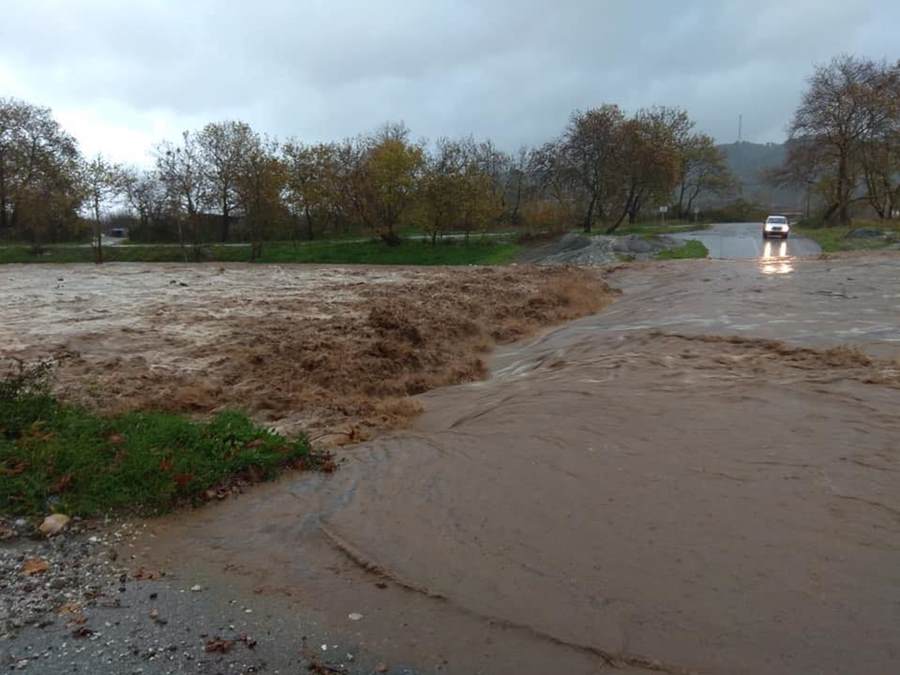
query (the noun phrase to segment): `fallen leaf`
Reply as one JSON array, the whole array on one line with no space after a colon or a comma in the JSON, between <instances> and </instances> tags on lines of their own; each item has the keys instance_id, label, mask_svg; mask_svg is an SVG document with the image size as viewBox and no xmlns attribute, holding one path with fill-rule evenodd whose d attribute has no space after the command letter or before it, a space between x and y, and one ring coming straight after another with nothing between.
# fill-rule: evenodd
<instances>
[{"instance_id":1,"label":"fallen leaf","mask_svg":"<svg viewBox=\"0 0 900 675\"><path fill-rule=\"evenodd\" d=\"M173 477L176 484L180 487L184 488L193 481L194 477L192 474L178 474Z\"/></svg>"},{"instance_id":2,"label":"fallen leaf","mask_svg":"<svg viewBox=\"0 0 900 675\"><path fill-rule=\"evenodd\" d=\"M159 579L161 575L159 571L148 570L142 567L137 568L139 569L131 576L136 580L155 580Z\"/></svg>"},{"instance_id":3,"label":"fallen leaf","mask_svg":"<svg viewBox=\"0 0 900 675\"><path fill-rule=\"evenodd\" d=\"M216 638L212 640L207 641L205 647L205 651L209 653L217 652L220 653L227 653L232 647L234 643L232 640L228 640Z\"/></svg>"},{"instance_id":4,"label":"fallen leaf","mask_svg":"<svg viewBox=\"0 0 900 675\"><path fill-rule=\"evenodd\" d=\"M73 479L71 474L65 474L58 479L50 488L50 492L54 494L58 494L63 492L67 490L71 485Z\"/></svg>"},{"instance_id":5,"label":"fallen leaf","mask_svg":"<svg viewBox=\"0 0 900 675\"><path fill-rule=\"evenodd\" d=\"M15 476L24 472L28 466L26 462L19 460L17 461L13 461L8 465L3 466L0 470L0 475L11 476Z\"/></svg>"},{"instance_id":6,"label":"fallen leaf","mask_svg":"<svg viewBox=\"0 0 900 675\"><path fill-rule=\"evenodd\" d=\"M31 558L26 560L25 560L22 566L22 573L28 576L45 573L49 568L49 564L46 560L38 558Z\"/></svg>"}]
</instances>

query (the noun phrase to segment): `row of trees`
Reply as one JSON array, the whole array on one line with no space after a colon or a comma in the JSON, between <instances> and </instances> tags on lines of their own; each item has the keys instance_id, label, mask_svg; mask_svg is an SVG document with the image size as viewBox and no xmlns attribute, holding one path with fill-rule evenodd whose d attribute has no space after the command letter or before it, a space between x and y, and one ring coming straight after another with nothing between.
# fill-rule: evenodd
<instances>
[{"instance_id":1,"label":"row of trees","mask_svg":"<svg viewBox=\"0 0 900 675\"><path fill-rule=\"evenodd\" d=\"M264 240L274 238L314 238L358 231L374 233L388 243L398 242L398 227L413 223L435 239L449 231L469 233L500 225L563 228L578 222L588 231L602 222L609 231L661 204L672 208L676 217L687 216L702 197L725 193L734 186L724 158L709 136L696 132L686 112L671 108L651 108L628 116L614 104L574 113L560 137L542 146L509 155L487 140L441 138L432 144L413 140L404 124L389 124L373 133L339 142L308 144L294 138L279 142L238 121L212 123L154 147L152 169L117 166L100 157L82 159L74 140L59 127L48 110L15 100L0 98L0 236L56 241L74 237L85 222L91 222L99 255L102 259L102 225L110 212L127 212L133 240L178 241L187 248L205 241L251 241L257 254Z\"/></svg>"},{"instance_id":2,"label":"row of trees","mask_svg":"<svg viewBox=\"0 0 900 675\"><path fill-rule=\"evenodd\" d=\"M682 218L691 213L700 195L724 195L736 187L723 154L710 136L692 131L694 124L683 110L663 107L640 110L628 118L617 105L605 105L599 108L573 114L563 134L533 153L529 164L544 196L550 196L558 202L561 212L574 207L585 231L590 231L597 221L607 223L607 232L613 232L626 218L633 223L648 206L673 206L675 218Z\"/></svg>"},{"instance_id":3,"label":"row of trees","mask_svg":"<svg viewBox=\"0 0 900 675\"><path fill-rule=\"evenodd\" d=\"M892 64L843 55L816 69L790 126L790 137L785 165L770 175L772 182L803 186L823 204L823 219L825 223L849 225L853 209L865 204L881 219L900 217L900 61Z\"/></svg>"}]
</instances>

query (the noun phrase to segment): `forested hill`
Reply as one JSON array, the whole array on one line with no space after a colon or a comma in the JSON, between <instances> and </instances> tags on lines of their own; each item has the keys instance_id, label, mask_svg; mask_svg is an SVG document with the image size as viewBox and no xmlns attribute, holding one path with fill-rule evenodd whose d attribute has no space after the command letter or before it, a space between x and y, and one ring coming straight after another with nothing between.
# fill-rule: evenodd
<instances>
[{"instance_id":1,"label":"forested hill","mask_svg":"<svg viewBox=\"0 0 900 675\"><path fill-rule=\"evenodd\" d=\"M731 170L741 183L743 197L764 204L799 207L803 200L803 191L799 189L773 189L762 181L761 172L766 169L778 167L783 163L786 152L786 144L772 143L755 143L744 141L718 145L725 153Z\"/></svg>"}]
</instances>

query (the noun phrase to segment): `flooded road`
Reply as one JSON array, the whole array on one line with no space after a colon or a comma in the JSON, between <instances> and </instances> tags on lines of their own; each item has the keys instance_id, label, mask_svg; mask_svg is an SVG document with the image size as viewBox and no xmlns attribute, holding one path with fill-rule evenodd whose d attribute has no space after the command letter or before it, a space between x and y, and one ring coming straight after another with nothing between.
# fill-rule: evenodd
<instances>
[{"instance_id":1,"label":"flooded road","mask_svg":"<svg viewBox=\"0 0 900 675\"><path fill-rule=\"evenodd\" d=\"M426 411L410 430L347 449L343 468L333 477L288 478L237 499L154 523L155 539L138 557L233 592L294 599L297 608L417 672L488 673L800 673L881 673L894 671L900 654L900 417L900 258L885 255L829 260L694 261L629 266L612 277L625 294L606 311L496 353L488 381L433 391L420 397ZM366 617L350 626L348 612Z\"/></svg>"},{"instance_id":2,"label":"flooded road","mask_svg":"<svg viewBox=\"0 0 900 675\"><path fill-rule=\"evenodd\" d=\"M709 257L716 259L743 259L752 258L768 260L818 255L821 251L819 245L811 239L791 235L786 239L763 239L761 233L763 226L759 223L723 223L713 225L710 229L671 235L676 238L697 240L703 243L709 251Z\"/></svg>"}]
</instances>

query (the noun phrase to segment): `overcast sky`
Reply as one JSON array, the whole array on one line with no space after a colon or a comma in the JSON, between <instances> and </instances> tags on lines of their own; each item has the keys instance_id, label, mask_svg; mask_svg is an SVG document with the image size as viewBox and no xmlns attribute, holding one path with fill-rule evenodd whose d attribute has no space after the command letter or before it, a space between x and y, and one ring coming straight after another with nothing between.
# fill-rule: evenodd
<instances>
[{"instance_id":1,"label":"overcast sky","mask_svg":"<svg viewBox=\"0 0 900 675\"><path fill-rule=\"evenodd\" d=\"M727 2L720 0L552 0L8 0L0 11L0 96L12 96L50 107L88 155L100 151L119 161L147 163L147 149L160 140L213 120L240 119L279 138L294 135L309 141L337 139L369 130L388 120L404 120L417 138L472 134L492 138L504 149L542 142L559 133L571 111L614 101L628 110L655 104L684 106L703 130L725 143L737 139L738 115L743 114L744 140L780 141L812 67L843 51L892 61L900 57L900 3L896 0L762 0Z\"/></svg>"}]
</instances>

